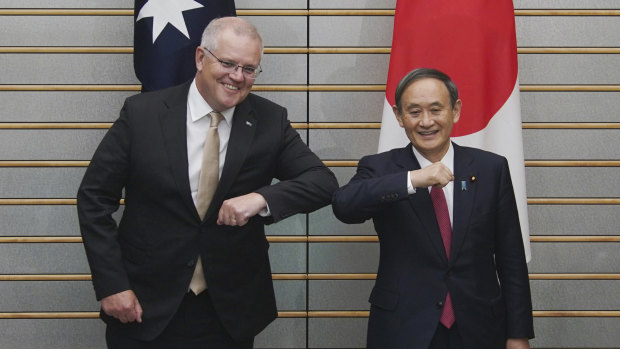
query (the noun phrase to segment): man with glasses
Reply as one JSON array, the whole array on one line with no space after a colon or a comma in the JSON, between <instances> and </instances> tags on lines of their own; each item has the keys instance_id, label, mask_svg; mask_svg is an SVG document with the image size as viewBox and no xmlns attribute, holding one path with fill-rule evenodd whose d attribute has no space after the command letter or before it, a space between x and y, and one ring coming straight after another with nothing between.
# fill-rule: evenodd
<instances>
[{"instance_id":1,"label":"man with glasses","mask_svg":"<svg viewBox=\"0 0 620 349\"><path fill-rule=\"evenodd\" d=\"M252 348L254 337L277 317L264 225L281 220L297 213L307 213L327 205L338 184L333 174L303 142L288 120L285 108L249 92L261 71L262 39L254 26L240 18L227 17L212 21L206 28L196 54L197 73L194 80L179 86L128 98L118 119L107 133L95 153L78 192L78 211L83 239L92 274L96 295L102 305L101 317L107 324L106 338L109 348ZM125 208L118 227L111 215L118 207L124 190Z\"/></svg>"}]
</instances>

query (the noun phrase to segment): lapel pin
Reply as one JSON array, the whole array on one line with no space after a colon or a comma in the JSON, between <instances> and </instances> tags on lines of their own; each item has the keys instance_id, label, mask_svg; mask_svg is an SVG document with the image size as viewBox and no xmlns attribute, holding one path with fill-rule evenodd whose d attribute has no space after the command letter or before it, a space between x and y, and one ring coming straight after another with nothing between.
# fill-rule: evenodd
<instances>
[{"instance_id":1,"label":"lapel pin","mask_svg":"<svg viewBox=\"0 0 620 349\"><path fill-rule=\"evenodd\" d=\"M466 191L467 189L467 182L465 181L461 181L461 191Z\"/></svg>"},{"instance_id":2,"label":"lapel pin","mask_svg":"<svg viewBox=\"0 0 620 349\"><path fill-rule=\"evenodd\" d=\"M476 181L476 176L472 175L470 178L470 182L472 182L472 183Z\"/></svg>"},{"instance_id":3,"label":"lapel pin","mask_svg":"<svg viewBox=\"0 0 620 349\"><path fill-rule=\"evenodd\" d=\"M245 121L246 125L251 127L252 126L254 125L249 121Z\"/></svg>"}]
</instances>

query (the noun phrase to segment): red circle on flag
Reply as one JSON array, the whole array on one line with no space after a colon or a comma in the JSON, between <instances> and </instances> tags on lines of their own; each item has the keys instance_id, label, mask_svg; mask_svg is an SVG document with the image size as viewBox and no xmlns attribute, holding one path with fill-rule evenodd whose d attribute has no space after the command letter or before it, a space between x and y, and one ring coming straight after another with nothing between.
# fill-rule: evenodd
<instances>
[{"instance_id":1,"label":"red circle on flag","mask_svg":"<svg viewBox=\"0 0 620 349\"><path fill-rule=\"evenodd\" d=\"M516 83L518 68L513 6L511 0L437 0L431 1L413 0L401 1L397 1L391 56L386 91L386 97L390 105L394 105L394 93L399 80L413 69L422 67L438 69L449 75L456 84L463 104L460 120L453 126L452 137L468 135L482 130L496 113L504 104L512 92Z\"/></svg>"}]
</instances>

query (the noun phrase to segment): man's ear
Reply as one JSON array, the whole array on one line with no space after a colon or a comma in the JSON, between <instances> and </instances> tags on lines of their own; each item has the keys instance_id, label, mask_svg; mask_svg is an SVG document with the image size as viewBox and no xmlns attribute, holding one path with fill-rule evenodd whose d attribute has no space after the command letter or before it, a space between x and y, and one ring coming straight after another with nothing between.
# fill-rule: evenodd
<instances>
[{"instance_id":1,"label":"man's ear","mask_svg":"<svg viewBox=\"0 0 620 349\"><path fill-rule=\"evenodd\" d=\"M461 110L462 106L462 101L459 99L458 99L455 104L455 105L453 109L453 123L457 123L460 117Z\"/></svg>"},{"instance_id":2,"label":"man's ear","mask_svg":"<svg viewBox=\"0 0 620 349\"><path fill-rule=\"evenodd\" d=\"M396 105L393 105L392 108L396 118L400 126L400 127L404 127L404 124L402 119L402 115L400 111Z\"/></svg>"},{"instance_id":3,"label":"man's ear","mask_svg":"<svg viewBox=\"0 0 620 349\"><path fill-rule=\"evenodd\" d=\"M199 46L196 49L195 58L195 62L197 70L198 71L202 71L203 65L203 60L205 56L205 52L203 48Z\"/></svg>"}]
</instances>

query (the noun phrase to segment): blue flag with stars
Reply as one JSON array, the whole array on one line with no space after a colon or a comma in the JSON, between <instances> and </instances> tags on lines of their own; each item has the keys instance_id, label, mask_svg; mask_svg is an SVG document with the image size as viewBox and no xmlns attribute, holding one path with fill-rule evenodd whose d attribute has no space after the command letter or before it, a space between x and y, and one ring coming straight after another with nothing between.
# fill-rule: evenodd
<instances>
[{"instance_id":1,"label":"blue flag with stars","mask_svg":"<svg viewBox=\"0 0 620 349\"><path fill-rule=\"evenodd\" d=\"M142 84L142 91L153 91L176 85L189 80L196 74L195 59L194 61L196 47L200 45L201 36L204 29L212 19L227 16L235 16L236 12L234 0L135 0L134 15L134 67L136 75Z\"/></svg>"}]
</instances>

